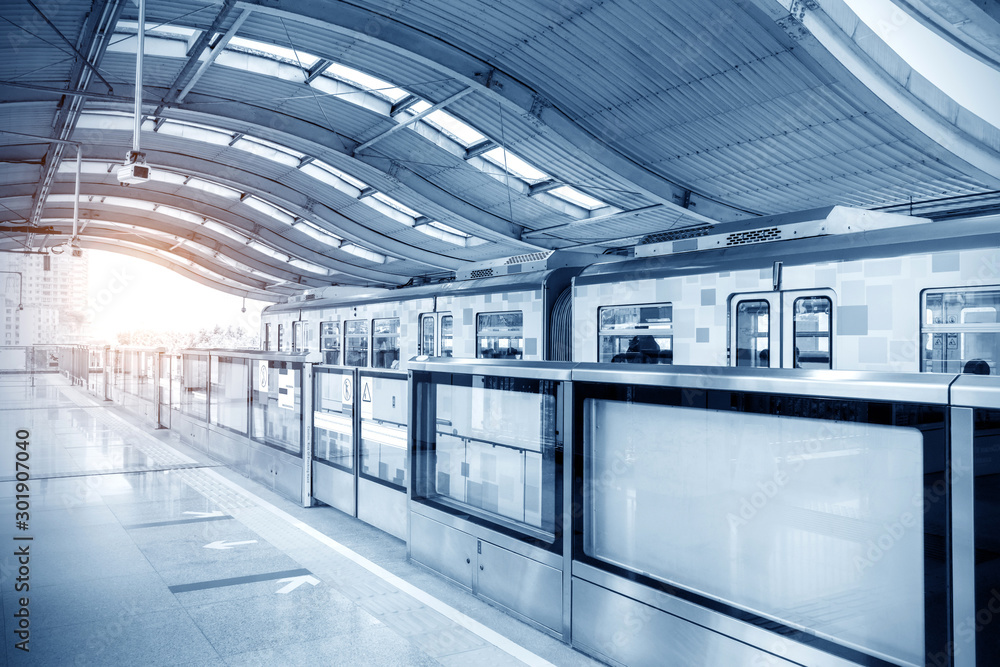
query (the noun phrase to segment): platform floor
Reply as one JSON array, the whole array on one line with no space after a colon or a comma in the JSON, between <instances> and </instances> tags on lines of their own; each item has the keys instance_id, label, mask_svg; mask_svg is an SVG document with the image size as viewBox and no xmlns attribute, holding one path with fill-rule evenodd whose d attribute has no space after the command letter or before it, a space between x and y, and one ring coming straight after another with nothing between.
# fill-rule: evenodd
<instances>
[{"instance_id":1,"label":"platform floor","mask_svg":"<svg viewBox=\"0 0 1000 667\"><path fill-rule=\"evenodd\" d=\"M594 661L405 560L405 543L326 506L303 509L172 439L168 433L138 426L126 412L99 402L57 375L0 375L0 584L4 630L1 656L11 665L598 665ZM17 490L17 429L29 430L27 492ZM17 635L22 596L27 599L29 653L16 648ZM17 500L28 502L27 516L17 516ZM17 549L28 549L27 564L18 563ZM31 588L17 593L19 583Z\"/></svg>"}]
</instances>

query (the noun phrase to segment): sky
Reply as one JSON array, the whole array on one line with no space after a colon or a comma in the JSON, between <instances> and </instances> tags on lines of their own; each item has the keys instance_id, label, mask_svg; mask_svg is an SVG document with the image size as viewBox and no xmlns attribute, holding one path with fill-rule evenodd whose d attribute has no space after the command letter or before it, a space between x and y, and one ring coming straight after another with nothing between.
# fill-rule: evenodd
<instances>
[{"instance_id":1,"label":"sky","mask_svg":"<svg viewBox=\"0 0 1000 667\"><path fill-rule=\"evenodd\" d=\"M186 332L219 326L241 326L251 332L259 331L260 310L268 303L246 299L247 313L241 313L242 297L224 293L186 278L164 267L136 258L109 252L89 250L89 282L88 315L92 315L92 330L94 338L111 339L120 331L143 329Z\"/></svg>"},{"instance_id":2,"label":"sky","mask_svg":"<svg viewBox=\"0 0 1000 667\"><path fill-rule=\"evenodd\" d=\"M918 72L964 107L995 126L1000 127L1000 73L956 48L909 16L889 0L845 0L862 21Z\"/></svg>"}]
</instances>

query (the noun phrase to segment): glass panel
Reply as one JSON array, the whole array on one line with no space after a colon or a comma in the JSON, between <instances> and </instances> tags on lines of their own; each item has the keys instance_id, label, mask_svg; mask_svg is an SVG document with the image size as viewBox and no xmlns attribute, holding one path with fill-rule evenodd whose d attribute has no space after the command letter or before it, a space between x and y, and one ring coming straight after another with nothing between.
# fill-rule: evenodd
<instances>
[{"instance_id":1,"label":"glass panel","mask_svg":"<svg viewBox=\"0 0 1000 667\"><path fill-rule=\"evenodd\" d=\"M263 350L271 350L271 327L270 323L265 323L264 328L264 333Z\"/></svg>"},{"instance_id":2,"label":"glass panel","mask_svg":"<svg viewBox=\"0 0 1000 667\"><path fill-rule=\"evenodd\" d=\"M281 362L268 362L268 379L263 385L260 376L260 363L253 366L253 388L251 402L253 420L251 436L256 441L296 454L301 454L301 438L300 434L301 412L301 370L294 365Z\"/></svg>"},{"instance_id":3,"label":"glass panel","mask_svg":"<svg viewBox=\"0 0 1000 667\"><path fill-rule=\"evenodd\" d=\"M340 326L339 322L323 322L321 325L321 331L320 335L321 343L321 351L323 355L323 363L331 365L340 365Z\"/></svg>"},{"instance_id":4,"label":"glass panel","mask_svg":"<svg viewBox=\"0 0 1000 667\"><path fill-rule=\"evenodd\" d=\"M284 330L284 324L277 324L277 351L285 351Z\"/></svg>"},{"instance_id":5,"label":"glass panel","mask_svg":"<svg viewBox=\"0 0 1000 667\"><path fill-rule=\"evenodd\" d=\"M769 303L765 300L755 300L753 301L740 301L737 305L736 317L737 345L736 366L770 368L769 353Z\"/></svg>"},{"instance_id":6,"label":"glass panel","mask_svg":"<svg viewBox=\"0 0 1000 667\"><path fill-rule=\"evenodd\" d=\"M180 410L184 392L183 373L184 366L180 355L175 355L171 357L171 371L170 375L171 389L171 408L174 410Z\"/></svg>"},{"instance_id":7,"label":"glass panel","mask_svg":"<svg viewBox=\"0 0 1000 667\"><path fill-rule=\"evenodd\" d=\"M301 332L302 322L298 321L292 323L292 338L291 343L293 352L301 352L303 348L304 342L302 339Z\"/></svg>"},{"instance_id":8,"label":"glass panel","mask_svg":"<svg viewBox=\"0 0 1000 667\"><path fill-rule=\"evenodd\" d=\"M207 421L208 417L208 381L209 361L207 355L189 355L185 354L182 361L183 367L180 390L180 411L193 417Z\"/></svg>"},{"instance_id":9,"label":"glass panel","mask_svg":"<svg viewBox=\"0 0 1000 667\"><path fill-rule=\"evenodd\" d=\"M434 315L423 315L420 320L421 330L420 337L419 354L430 356L434 356L435 352L434 339L434 330L435 328Z\"/></svg>"},{"instance_id":10,"label":"glass panel","mask_svg":"<svg viewBox=\"0 0 1000 667\"><path fill-rule=\"evenodd\" d=\"M476 376L441 375L432 390L426 383L419 386L417 415L426 420L416 426L420 479L415 480L414 498L428 501L447 510L471 515L485 524L505 529L556 548L555 535L560 480L557 468L556 398L559 383L549 381Z\"/></svg>"},{"instance_id":11,"label":"glass panel","mask_svg":"<svg viewBox=\"0 0 1000 667\"><path fill-rule=\"evenodd\" d=\"M890 656L890 660L923 665L925 644L925 517L919 509L925 502L924 436L918 428L638 403L588 398L583 403L584 552L593 558L717 599L813 634ZM900 423L916 423L917 413L901 415ZM780 409L798 410L791 401Z\"/></svg>"},{"instance_id":12,"label":"glass panel","mask_svg":"<svg viewBox=\"0 0 1000 667\"><path fill-rule=\"evenodd\" d=\"M377 319L373 321L372 348L373 352L372 359L373 368L394 369L398 368L400 351L399 340L399 318Z\"/></svg>"},{"instance_id":13,"label":"glass panel","mask_svg":"<svg viewBox=\"0 0 1000 667\"><path fill-rule=\"evenodd\" d=\"M407 379L364 377L362 381L361 410L362 419L361 430L361 473L405 489L407 481L406 473L408 466L406 462L407 442ZM369 385L371 394L367 395Z\"/></svg>"},{"instance_id":14,"label":"glass panel","mask_svg":"<svg viewBox=\"0 0 1000 667\"><path fill-rule=\"evenodd\" d=\"M245 435L247 431L247 412L249 368L247 359L211 356L211 422Z\"/></svg>"},{"instance_id":15,"label":"glass panel","mask_svg":"<svg viewBox=\"0 0 1000 667\"><path fill-rule=\"evenodd\" d=\"M825 297L801 297L794 300L793 311L794 367L805 369L832 369L831 342L831 331L830 327L832 306L830 298Z\"/></svg>"},{"instance_id":16,"label":"glass panel","mask_svg":"<svg viewBox=\"0 0 1000 667\"><path fill-rule=\"evenodd\" d=\"M344 402L343 389L345 378L350 382L353 377L336 372L318 372L313 420L314 430L314 457L348 471L353 471L353 407L351 402Z\"/></svg>"},{"instance_id":17,"label":"glass panel","mask_svg":"<svg viewBox=\"0 0 1000 667\"><path fill-rule=\"evenodd\" d=\"M449 315L445 315L441 317L441 348L440 355L443 357L453 357L453 345L454 341L453 328L453 316Z\"/></svg>"},{"instance_id":18,"label":"glass panel","mask_svg":"<svg viewBox=\"0 0 1000 667\"><path fill-rule=\"evenodd\" d=\"M1000 290L995 289L929 292L925 294L922 342L922 370L929 372L1000 374Z\"/></svg>"},{"instance_id":19,"label":"glass panel","mask_svg":"<svg viewBox=\"0 0 1000 667\"><path fill-rule=\"evenodd\" d=\"M345 355L344 366L366 367L368 363L368 320L347 320L345 324Z\"/></svg>"},{"instance_id":20,"label":"glass panel","mask_svg":"<svg viewBox=\"0 0 1000 667\"><path fill-rule=\"evenodd\" d=\"M976 619L967 619L959 625L957 634L960 643L967 641L973 632L976 636L976 665L1000 665L1000 630L994 626L1000 618L1000 518L1000 448L1000 410L977 409L974 413L974 491L975 571Z\"/></svg>"},{"instance_id":21,"label":"glass panel","mask_svg":"<svg viewBox=\"0 0 1000 667\"><path fill-rule=\"evenodd\" d=\"M521 359L523 355L523 316L521 310L501 313L480 313L477 318L477 337L478 343L477 358Z\"/></svg>"},{"instance_id":22,"label":"glass panel","mask_svg":"<svg viewBox=\"0 0 1000 667\"><path fill-rule=\"evenodd\" d=\"M155 354L151 352L147 352L143 351L138 353L137 357L138 361L136 378L137 386L137 395L144 400L153 401L153 394L155 373L154 372Z\"/></svg>"},{"instance_id":23,"label":"glass panel","mask_svg":"<svg viewBox=\"0 0 1000 667\"><path fill-rule=\"evenodd\" d=\"M648 305L619 306L600 308L598 314L600 327L598 361L606 363L639 363L672 364L673 355L672 344L672 304L652 304Z\"/></svg>"}]
</instances>

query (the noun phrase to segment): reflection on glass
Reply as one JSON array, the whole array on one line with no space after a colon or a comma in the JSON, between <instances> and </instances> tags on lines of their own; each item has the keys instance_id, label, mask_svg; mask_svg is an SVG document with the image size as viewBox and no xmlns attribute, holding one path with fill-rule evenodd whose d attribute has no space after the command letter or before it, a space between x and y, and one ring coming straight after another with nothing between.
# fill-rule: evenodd
<instances>
[{"instance_id":1,"label":"reflection on glass","mask_svg":"<svg viewBox=\"0 0 1000 667\"><path fill-rule=\"evenodd\" d=\"M251 437L257 441L296 454L301 454L301 437L300 433L301 413L301 375L300 364L293 364L282 362L268 362L268 377L265 383L259 376L259 367L253 366L253 390L251 396L252 422Z\"/></svg>"},{"instance_id":2,"label":"reflection on glass","mask_svg":"<svg viewBox=\"0 0 1000 667\"><path fill-rule=\"evenodd\" d=\"M453 357L453 345L454 341L453 328L453 316L444 314L441 318L441 348L440 355L443 357Z\"/></svg>"},{"instance_id":3,"label":"reflection on glass","mask_svg":"<svg viewBox=\"0 0 1000 667\"><path fill-rule=\"evenodd\" d=\"M923 436L918 429L857 423L589 399L584 402L584 550L591 557L711 596L813 633L889 655L894 660L923 665L924 615Z\"/></svg>"},{"instance_id":4,"label":"reflection on glass","mask_svg":"<svg viewBox=\"0 0 1000 667\"><path fill-rule=\"evenodd\" d=\"M770 368L769 331L769 303L765 300L754 300L752 301L741 301L737 304L736 315L737 345L736 366Z\"/></svg>"},{"instance_id":5,"label":"reflection on glass","mask_svg":"<svg viewBox=\"0 0 1000 667\"><path fill-rule=\"evenodd\" d=\"M598 315L600 327L598 361L606 363L632 363L673 364L672 338L672 304L653 304L648 305L617 306L600 308Z\"/></svg>"},{"instance_id":6,"label":"reflection on glass","mask_svg":"<svg viewBox=\"0 0 1000 667\"><path fill-rule=\"evenodd\" d=\"M239 358L211 356L211 422L243 434L247 433L247 412L249 369L248 360Z\"/></svg>"},{"instance_id":7,"label":"reflection on glass","mask_svg":"<svg viewBox=\"0 0 1000 667\"><path fill-rule=\"evenodd\" d=\"M556 419L555 408L558 383L546 381L473 376L470 386L435 383L431 414L419 433L426 434L427 441L418 443L418 452L425 452L414 494L438 505L475 516L488 523L498 525L549 544L553 543L559 482L556 463Z\"/></svg>"},{"instance_id":8,"label":"reflection on glass","mask_svg":"<svg viewBox=\"0 0 1000 667\"><path fill-rule=\"evenodd\" d=\"M389 319L375 319L373 323L372 346L372 364L373 368L394 369L398 368L400 350L399 339L399 317Z\"/></svg>"},{"instance_id":9,"label":"reflection on glass","mask_svg":"<svg viewBox=\"0 0 1000 667\"><path fill-rule=\"evenodd\" d=\"M500 313L482 313L477 316L477 337L478 343L477 358L521 359L523 355L523 315L521 311L513 311Z\"/></svg>"},{"instance_id":10,"label":"reflection on glass","mask_svg":"<svg viewBox=\"0 0 1000 667\"><path fill-rule=\"evenodd\" d=\"M320 331L321 349L323 356L323 363L331 365L340 365L340 327L339 322L322 322Z\"/></svg>"},{"instance_id":11,"label":"reflection on glass","mask_svg":"<svg viewBox=\"0 0 1000 667\"><path fill-rule=\"evenodd\" d=\"M368 320L347 320L345 324L345 356L344 365L358 367L366 367L368 363Z\"/></svg>"},{"instance_id":12,"label":"reflection on glass","mask_svg":"<svg viewBox=\"0 0 1000 667\"><path fill-rule=\"evenodd\" d=\"M350 383L351 378L340 373L332 372L318 372L316 376L317 387L313 419L314 433L314 457L348 471L353 471L353 407L351 402L343 402L343 387L346 376Z\"/></svg>"},{"instance_id":13,"label":"reflection on glass","mask_svg":"<svg viewBox=\"0 0 1000 667\"><path fill-rule=\"evenodd\" d=\"M373 377L362 379L361 412L361 474L405 489L407 481L407 398L408 388L406 379ZM368 386L371 386L370 395L366 395Z\"/></svg>"},{"instance_id":14,"label":"reflection on glass","mask_svg":"<svg viewBox=\"0 0 1000 667\"><path fill-rule=\"evenodd\" d=\"M794 367L805 369L832 369L831 342L831 321L832 303L828 297L801 297L794 300L793 309Z\"/></svg>"},{"instance_id":15,"label":"reflection on glass","mask_svg":"<svg viewBox=\"0 0 1000 667\"><path fill-rule=\"evenodd\" d=\"M193 417L206 421L208 420L208 380L209 362L208 355L186 354L183 357L183 371L181 379L180 396L180 411Z\"/></svg>"}]
</instances>

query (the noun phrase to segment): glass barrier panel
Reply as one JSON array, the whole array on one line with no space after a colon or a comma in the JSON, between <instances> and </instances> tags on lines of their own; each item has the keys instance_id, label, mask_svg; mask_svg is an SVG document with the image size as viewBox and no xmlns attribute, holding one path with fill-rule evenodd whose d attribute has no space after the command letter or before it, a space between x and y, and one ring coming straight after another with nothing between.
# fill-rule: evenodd
<instances>
[{"instance_id":1,"label":"glass barrier panel","mask_svg":"<svg viewBox=\"0 0 1000 667\"><path fill-rule=\"evenodd\" d=\"M351 395L345 400L345 388L348 393L353 393L353 373L318 370L316 374L316 388L314 402L313 426L314 430L314 458L325 462L349 472L353 472L353 408Z\"/></svg>"},{"instance_id":2,"label":"glass barrier panel","mask_svg":"<svg viewBox=\"0 0 1000 667\"><path fill-rule=\"evenodd\" d=\"M974 633L976 637L976 665L1000 665L1000 610L1000 410L976 409L974 413L974 506L975 560L975 607L977 611L975 619L967 619L960 623L957 633L959 642L965 641Z\"/></svg>"},{"instance_id":3,"label":"glass barrier panel","mask_svg":"<svg viewBox=\"0 0 1000 667\"><path fill-rule=\"evenodd\" d=\"M545 380L416 373L413 378L418 404L415 411L420 421L414 429L416 471L413 498L451 512L469 516L474 520L495 529L533 540L541 546L555 550L560 548L556 535L556 518L561 506L561 443L557 430L557 399L561 383Z\"/></svg>"},{"instance_id":4,"label":"glass barrier panel","mask_svg":"<svg viewBox=\"0 0 1000 667\"><path fill-rule=\"evenodd\" d=\"M253 366L253 390L251 396L252 422L251 438L256 441L301 456L301 415L302 411L301 382L301 363L268 361L266 365L266 372L261 374L262 361Z\"/></svg>"},{"instance_id":5,"label":"glass barrier panel","mask_svg":"<svg viewBox=\"0 0 1000 667\"><path fill-rule=\"evenodd\" d=\"M406 460L407 442L407 379L362 376L361 381L360 410L362 419L360 451L361 461L360 473L366 477L405 489L407 482L407 464Z\"/></svg>"},{"instance_id":6,"label":"glass barrier panel","mask_svg":"<svg viewBox=\"0 0 1000 667\"><path fill-rule=\"evenodd\" d=\"M206 421L208 420L208 383L209 361L208 355L193 355L185 354L182 361L183 369L180 391L180 411L193 417Z\"/></svg>"},{"instance_id":7,"label":"glass barrier panel","mask_svg":"<svg viewBox=\"0 0 1000 667\"><path fill-rule=\"evenodd\" d=\"M183 364L181 355L172 355L170 359L170 376L171 408L180 411L183 398Z\"/></svg>"},{"instance_id":8,"label":"glass barrier panel","mask_svg":"<svg viewBox=\"0 0 1000 667\"><path fill-rule=\"evenodd\" d=\"M721 601L735 617L765 626L776 623L869 655L886 655L895 664L924 664L925 648L944 646L947 636L945 529L948 503L944 475L946 435L944 409L936 407L699 391L577 385L583 456L577 462L583 508L582 532L577 541L584 560L608 569L679 587L681 596L706 605Z\"/></svg>"},{"instance_id":9,"label":"glass barrier panel","mask_svg":"<svg viewBox=\"0 0 1000 667\"><path fill-rule=\"evenodd\" d=\"M153 352L140 352L138 355L137 393L139 397L149 401L153 401L154 377L154 366L156 354Z\"/></svg>"},{"instance_id":10,"label":"glass barrier panel","mask_svg":"<svg viewBox=\"0 0 1000 667\"><path fill-rule=\"evenodd\" d=\"M211 422L246 436L248 421L248 397L249 367L247 359L212 355L211 360Z\"/></svg>"}]
</instances>

